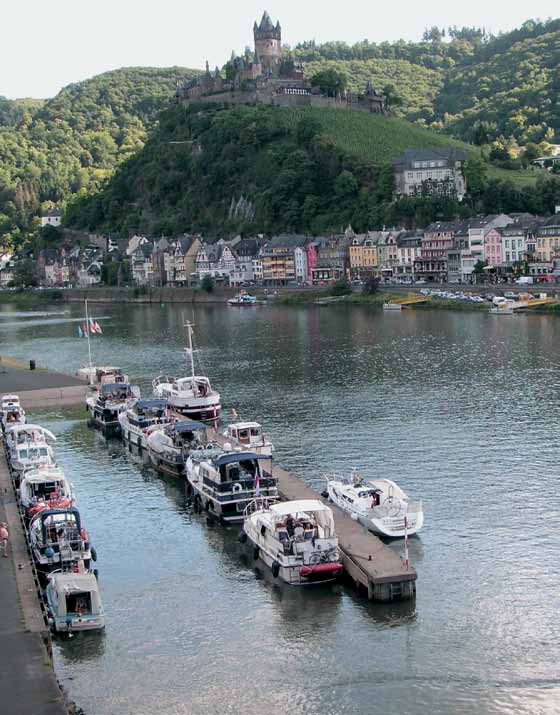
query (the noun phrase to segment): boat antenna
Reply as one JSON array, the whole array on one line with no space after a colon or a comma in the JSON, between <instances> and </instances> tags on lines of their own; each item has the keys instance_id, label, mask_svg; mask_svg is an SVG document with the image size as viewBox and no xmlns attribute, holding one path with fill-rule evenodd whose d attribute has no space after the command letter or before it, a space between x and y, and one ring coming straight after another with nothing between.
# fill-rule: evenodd
<instances>
[{"instance_id":1,"label":"boat antenna","mask_svg":"<svg viewBox=\"0 0 560 715\"><path fill-rule=\"evenodd\" d=\"M88 301L89 300L85 299L85 317L86 321L85 325L88 348L89 363L90 373L90 384L93 384L92 361L91 349L90 334L90 327L88 309Z\"/></svg>"},{"instance_id":2,"label":"boat antenna","mask_svg":"<svg viewBox=\"0 0 560 715\"><path fill-rule=\"evenodd\" d=\"M185 350L186 357L190 359L191 371L191 375L194 379L195 373L193 344L192 339L194 323L188 321L183 325L187 330L188 346ZM183 320L185 320L184 315L183 316Z\"/></svg>"}]
</instances>

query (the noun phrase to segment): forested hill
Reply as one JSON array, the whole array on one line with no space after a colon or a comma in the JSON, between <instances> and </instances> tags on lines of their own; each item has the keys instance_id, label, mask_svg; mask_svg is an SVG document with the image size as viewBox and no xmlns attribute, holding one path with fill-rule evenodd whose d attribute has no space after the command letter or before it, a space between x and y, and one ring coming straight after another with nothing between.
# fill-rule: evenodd
<instances>
[{"instance_id":1,"label":"forested hill","mask_svg":"<svg viewBox=\"0 0 560 715\"><path fill-rule=\"evenodd\" d=\"M498 140L506 150L502 152L502 160L515 159L520 146L555 139L560 143L560 19L543 22L529 20L519 29L494 37L477 28L432 28L426 31L422 42L369 43L364 41L351 46L339 41L317 45L313 42L299 44L294 51L296 57L307 64L307 73L313 74L330 66L346 74L353 89L363 89L369 74L379 90L389 87L396 99L392 104L392 112L413 121L420 121L470 142L485 144Z\"/></svg>"},{"instance_id":2,"label":"forested hill","mask_svg":"<svg viewBox=\"0 0 560 715\"><path fill-rule=\"evenodd\" d=\"M141 152L122 164L106 187L100 193L74 201L66 211L66 224L79 229L118 232L125 236L137 231L150 235L173 235L198 230L208 236L238 232L247 233L291 231L318 233L343 230L349 222L358 231L390 225L424 226L432 220L503 211L551 212L560 196L560 181L543 172L536 185L517 189L510 183L487 177L486 165L476 156L476 149L462 145L471 156L465 169L472 191L462 204L453 199L410 198L393 201L394 181L391 159L406 148L460 143L395 118L335 110L274 108L262 106L221 109L215 105L198 104L189 108L175 107L162 114L159 125Z\"/></svg>"},{"instance_id":3,"label":"forested hill","mask_svg":"<svg viewBox=\"0 0 560 715\"><path fill-rule=\"evenodd\" d=\"M149 68L127 68L105 73L89 80L66 87L54 98L41 102L0 100L0 239L17 244L30 225L30 220L39 210L42 202L63 200L79 191L95 192L120 162L131 156L142 147L162 108L168 104L173 95L177 80L193 77L198 71L174 67L165 69Z\"/></svg>"}]
</instances>

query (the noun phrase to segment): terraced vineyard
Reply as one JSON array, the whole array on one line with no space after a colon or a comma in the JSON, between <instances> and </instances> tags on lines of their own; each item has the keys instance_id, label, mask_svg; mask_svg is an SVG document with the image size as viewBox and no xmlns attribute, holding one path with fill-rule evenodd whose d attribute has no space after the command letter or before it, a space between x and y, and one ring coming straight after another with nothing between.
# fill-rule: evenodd
<instances>
[{"instance_id":1,"label":"terraced vineyard","mask_svg":"<svg viewBox=\"0 0 560 715\"><path fill-rule=\"evenodd\" d=\"M459 140L432 131L398 118L334 109L329 110L305 108L306 109L288 109L278 110L280 121L290 128L294 128L302 117L307 116L318 122L324 134L330 138L340 149L355 157L375 163L390 162L406 149L454 146L465 151L470 157L480 157L480 149ZM517 186L534 184L542 170L511 171L489 166L489 177L511 181Z\"/></svg>"}]
</instances>

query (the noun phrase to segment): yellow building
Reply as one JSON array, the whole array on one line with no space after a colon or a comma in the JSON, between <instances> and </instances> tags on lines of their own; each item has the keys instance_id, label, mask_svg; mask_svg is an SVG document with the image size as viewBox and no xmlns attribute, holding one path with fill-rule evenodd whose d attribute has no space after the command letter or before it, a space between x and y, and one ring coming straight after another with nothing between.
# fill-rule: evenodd
<instances>
[{"instance_id":1,"label":"yellow building","mask_svg":"<svg viewBox=\"0 0 560 715\"><path fill-rule=\"evenodd\" d=\"M354 236L351 241L349 247L349 263L350 273L352 278L357 278L363 273L372 273L377 270L379 263L378 245L376 239L368 233Z\"/></svg>"},{"instance_id":2,"label":"yellow building","mask_svg":"<svg viewBox=\"0 0 560 715\"><path fill-rule=\"evenodd\" d=\"M560 254L560 215L555 215L550 218L538 229L535 248L535 254L538 261L549 262Z\"/></svg>"}]
</instances>

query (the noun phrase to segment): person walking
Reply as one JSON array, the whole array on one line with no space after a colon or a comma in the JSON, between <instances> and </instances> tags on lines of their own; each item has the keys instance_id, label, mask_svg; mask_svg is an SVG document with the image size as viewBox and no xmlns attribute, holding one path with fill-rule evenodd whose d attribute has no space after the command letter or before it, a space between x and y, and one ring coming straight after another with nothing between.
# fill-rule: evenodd
<instances>
[{"instance_id":1,"label":"person walking","mask_svg":"<svg viewBox=\"0 0 560 715\"><path fill-rule=\"evenodd\" d=\"M2 549L3 557L6 558L8 557L8 547L9 533L7 524L4 522L0 522L0 548Z\"/></svg>"}]
</instances>

